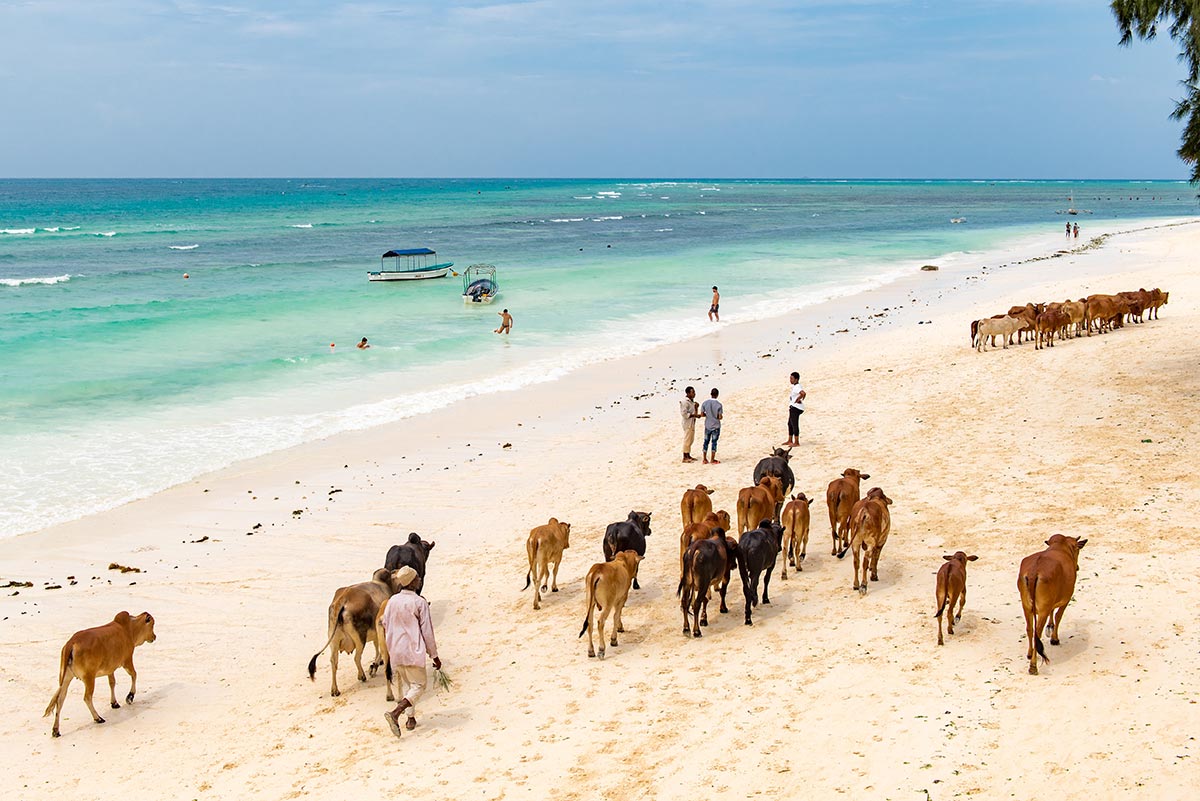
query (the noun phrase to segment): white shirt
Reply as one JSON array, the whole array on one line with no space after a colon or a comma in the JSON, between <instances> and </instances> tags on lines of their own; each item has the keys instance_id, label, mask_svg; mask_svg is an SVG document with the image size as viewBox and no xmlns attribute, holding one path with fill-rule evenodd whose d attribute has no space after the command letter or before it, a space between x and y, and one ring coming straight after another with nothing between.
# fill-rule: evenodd
<instances>
[{"instance_id":1,"label":"white shirt","mask_svg":"<svg viewBox=\"0 0 1200 801\"><path fill-rule=\"evenodd\" d=\"M801 383L796 384L791 386L789 394L789 406L796 408L802 411L804 410L803 400L800 398L800 394L804 391Z\"/></svg>"},{"instance_id":2,"label":"white shirt","mask_svg":"<svg viewBox=\"0 0 1200 801\"><path fill-rule=\"evenodd\" d=\"M437 659L437 647L432 626L429 603L410 589L404 589L390 598L385 608L383 618L387 650L392 663L403 666L424 666L426 654Z\"/></svg>"}]
</instances>

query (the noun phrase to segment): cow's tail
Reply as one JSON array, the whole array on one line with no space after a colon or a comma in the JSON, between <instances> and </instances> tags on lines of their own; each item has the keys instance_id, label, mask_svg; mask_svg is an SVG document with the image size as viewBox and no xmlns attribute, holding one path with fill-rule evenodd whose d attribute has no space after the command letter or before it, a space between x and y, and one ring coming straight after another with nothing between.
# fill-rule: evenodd
<instances>
[{"instance_id":1,"label":"cow's tail","mask_svg":"<svg viewBox=\"0 0 1200 801\"><path fill-rule=\"evenodd\" d=\"M64 646L60 658L59 684L46 709L43 714L44 717L48 716L55 708L65 694L67 686L67 680L68 672L73 663L74 650L74 646Z\"/></svg>"},{"instance_id":2,"label":"cow's tail","mask_svg":"<svg viewBox=\"0 0 1200 801\"><path fill-rule=\"evenodd\" d=\"M694 572L694 564L698 556L698 551L690 550L685 553L682 574L677 590L677 596L680 598L681 608L686 615L691 604L693 593L693 583L688 580L690 575Z\"/></svg>"},{"instance_id":3,"label":"cow's tail","mask_svg":"<svg viewBox=\"0 0 1200 801\"><path fill-rule=\"evenodd\" d=\"M1037 577L1036 573L1032 576L1025 576L1025 581L1030 600L1031 610L1033 617L1034 644L1037 655L1041 657L1043 664L1049 663L1048 655L1047 657L1041 637L1041 630L1043 626L1039 625L1036 603L1036 595Z\"/></svg>"},{"instance_id":4,"label":"cow's tail","mask_svg":"<svg viewBox=\"0 0 1200 801\"><path fill-rule=\"evenodd\" d=\"M976 341L979 323L979 320L973 320L970 325L971 337L971 344L973 348L976 344Z\"/></svg>"},{"instance_id":5,"label":"cow's tail","mask_svg":"<svg viewBox=\"0 0 1200 801\"><path fill-rule=\"evenodd\" d=\"M586 597L587 604L585 617L582 628L578 636L581 638L588 630L590 626L593 614L593 609L595 604L596 587L601 577L597 575L593 577L589 576Z\"/></svg>"},{"instance_id":6,"label":"cow's tail","mask_svg":"<svg viewBox=\"0 0 1200 801\"><path fill-rule=\"evenodd\" d=\"M934 616L940 620L943 614L945 608L948 602L949 595L948 591L940 594L941 595L939 607Z\"/></svg>"},{"instance_id":7,"label":"cow's tail","mask_svg":"<svg viewBox=\"0 0 1200 801\"><path fill-rule=\"evenodd\" d=\"M529 562L529 570L527 573L527 579L526 584L522 591L528 589L531 583L533 574L535 569L538 546L538 541L532 538L527 544L527 550Z\"/></svg>"},{"instance_id":8,"label":"cow's tail","mask_svg":"<svg viewBox=\"0 0 1200 801\"><path fill-rule=\"evenodd\" d=\"M335 623L331 627L329 638L321 650L314 654L308 665L308 673L310 680L315 681L316 663L319 656L328 648L337 632L343 623L344 609L344 604L338 611Z\"/></svg>"}]
</instances>

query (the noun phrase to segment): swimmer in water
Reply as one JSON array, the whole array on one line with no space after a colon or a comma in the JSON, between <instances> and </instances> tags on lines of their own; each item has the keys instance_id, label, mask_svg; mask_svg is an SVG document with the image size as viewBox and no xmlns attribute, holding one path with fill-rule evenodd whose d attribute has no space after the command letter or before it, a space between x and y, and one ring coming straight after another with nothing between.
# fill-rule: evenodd
<instances>
[{"instance_id":1,"label":"swimmer in water","mask_svg":"<svg viewBox=\"0 0 1200 801\"><path fill-rule=\"evenodd\" d=\"M367 349L371 347L368 343L368 339L365 337L363 337L356 347L359 349Z\"/></svg>"}]
</instances>

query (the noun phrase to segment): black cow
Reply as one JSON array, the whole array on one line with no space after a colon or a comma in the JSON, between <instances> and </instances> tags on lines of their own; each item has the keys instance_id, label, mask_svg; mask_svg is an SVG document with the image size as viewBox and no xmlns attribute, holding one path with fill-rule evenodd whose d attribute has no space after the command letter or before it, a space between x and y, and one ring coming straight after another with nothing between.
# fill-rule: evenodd
<instances>
[{"instance_id":1,"label":"black cow","mask_svg":"<svg viewBox=\"0 0 1200 801\"><path fill-rule=\"evenodd\" d=\"M789 497L794 487L795 482L793 472L789 465L790 449L784 448L775 448L773 454L760 460L756 466L753 475L753 486L757 486L764 475L769 475L779 477L783 484L783 499ZM782 505L782 500L776 507L774 517L778 520Z\"/></svg>"},{"instance_id":2,"label":"black cow","mask_svg":"<svg viewBox=\"0 0 1200 801\"><path fill-rule=\"evenodd\" d=\"M745 571L739 558L739 549L736 541L726 536L723 529L715 528L712 537L694 542L689 547L684 557L684 572L677 590L684 618L684 634L689 633L688 619L689 607L692 618L691 634L695 637L702 637L699 626L708 626L707 604L712 584L720 579L719 592L721 600L720 611L727 614L726 595L733 565L738 565L744 584L746 580Z\"/></svg>"},{"instance_id":3,"label":"black cow","mask_svg":"<svg viewBox=\"0 0 1200 801\"><path fill-rule=\"evenodd\" d=\"M390 571L398 569L404 566L410 566L418 573L419 581L415 590L418 594L422 592L429 553L436 543L423 541L418 534L414 532L409 535L407 543L392 546L387 553L384 568Z\"/></svg>"},{"instance_id":4,"label":"black cow","mask_svg":"<svg viewBox=\"0 0 1200 801\"><path fill-rule=\"evenodd\" d=\"M651 535L650 521L651 513L645 512L631 511L626 520L608 525L602 544L605 561L612 561L615 555L625 550L634 550L639 556L644 557L646 550L646 537ZM633 582L633 589L641 589L635 575Z\"/></svg>"},{"instance_id":5,"label":"black cow","mask_svg":"<svg viewBox=\"0 0 1200 801\"><path fill-rule=\"evenodd\" d=\"M783 529L777 522L763 519L758 528L745 532L739 540L740 561L745 599L745 625L752 625L751 608L758 604L758 587L760 575L765 571L763 580L762 603L769 604L769 583L781 546Z\"/></svg>"}]
</instances>

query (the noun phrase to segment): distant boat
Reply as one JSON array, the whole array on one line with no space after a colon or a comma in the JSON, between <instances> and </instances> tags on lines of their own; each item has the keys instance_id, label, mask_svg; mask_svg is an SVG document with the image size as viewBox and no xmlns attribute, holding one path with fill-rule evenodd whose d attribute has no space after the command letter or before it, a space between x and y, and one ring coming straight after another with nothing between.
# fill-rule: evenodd
<instances>
[{"instance_id":1,"label":"distant boat","mask_svg":"<svg viewBox=\"0 0 1200 801\"><path fill-rule=\"evenodd\" d=\"M964 223L967 219L964 217L958 217L956 218L951 218L949 223L957 224Z\"/></svg>"},{"instance_id":2,"label":"distant boat","mask_svg":"<svg viewBox=\"0 0 1200 801\"><path fill-rule=\"evenodd\" d=\"M389 250L382 255L380 271L368 271L368 281L402 281L428 279L445 277L451 270L453 262L436 263L436 251L426 248Z\"/></svg>"},{"instance_id":3,"label":"distant boat","mask_svg":"<svg viewBox=\"0 0 1200 801\"><path fill-rule=\"evenodd\" d=\"M463 290L462 297L465 304L471 304L475 303L490 304L500 291L495 265L486 264L472 264L462 273L463 283Z\"/></svg>"}]
</instances>

